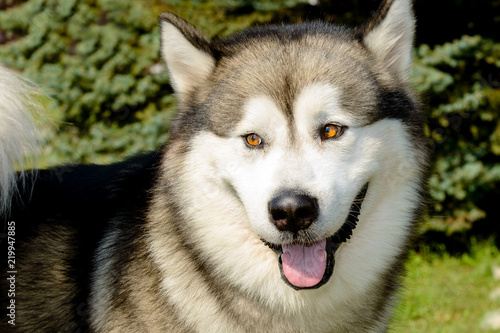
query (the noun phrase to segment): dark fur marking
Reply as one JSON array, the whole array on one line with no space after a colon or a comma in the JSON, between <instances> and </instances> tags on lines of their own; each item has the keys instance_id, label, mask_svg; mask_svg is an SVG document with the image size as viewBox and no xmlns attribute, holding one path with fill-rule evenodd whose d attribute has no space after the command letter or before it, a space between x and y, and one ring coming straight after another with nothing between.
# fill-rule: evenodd
<instances>
[{"instance_id":1,"label":"dark fur marking","mask_svg":"<svg viewBox=\"0 0 500 333\"><path fill-rule=\"evenodd\" d=\"M76 292L71 300L72 318L61 317L63 309L59 306L52 309L42 309L52 315L41 322L37 316L27 317L16 325L18 331L33 331L29 327L51 327L62 331L76 327L88 332L88 297L90 290L90 274L93 270L93 259L95 248L102 237L105 229L115 227L110 225L111 216L139 216L144 213L149 190L155 177L158 156L157 152L132 158L126 161L106 166L86 165L63 166L47 170L40 170L34 184L32 195L28 188L13 206L12 213L7 220L16 222L16 252L20 258L29 255L24 248L37 237L57 249L64 245L55 237L49 239L50 233L44 232L39 234L39 230L52 230L57 237L66 237L57 230L68 230L71 239L66 239L66 244L72 244L74 253L67 253L65 278ZM18 314L22 317L32 301L49 300L56 296L43 288L37 288L39 295L37 299L32 299L29 295L23 296L23 290L19 289L18 294L26 303L18 305ZM37 276L35 272L23 275L21 271L24 263L20 259L19 268L22 279L31 279L34 288L48 276ZM129 221L128 228L133 229L141 227ZM2 308L6 308L6 295L2 294ZM41 274L50 273L54 268L40 270ZM2 239L2 248L6 250L6 239ZM2 275L6 272L4 260L2 262ZM47 257L48 262L53 262L59 258ZM122 259L128 253L122 253ZM6 218L1 219L6 223Z\"/></svg>"}]
</instances>

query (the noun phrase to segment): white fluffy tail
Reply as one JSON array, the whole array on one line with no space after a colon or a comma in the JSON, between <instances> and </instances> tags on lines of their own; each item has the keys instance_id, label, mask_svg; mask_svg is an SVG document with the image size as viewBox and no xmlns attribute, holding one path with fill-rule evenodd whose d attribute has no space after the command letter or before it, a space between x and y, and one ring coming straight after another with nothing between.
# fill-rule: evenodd
<instances>
[{"instance_id":1,"label":"white fluffy tail","mask_svg":"<svg viewBox=\"0 0 500 333\"><path fill-rule=\"evenodd\" d=\"M37 97L37 89L32 85L12 71L0 65L0 214L4 213L8 214L13 196L18 190L18 177L24 182L25 175L24 170L28 156L35 159L38 148L38 136L32 115L32 112L40 109Z\"/></svg>"}]
</instances>

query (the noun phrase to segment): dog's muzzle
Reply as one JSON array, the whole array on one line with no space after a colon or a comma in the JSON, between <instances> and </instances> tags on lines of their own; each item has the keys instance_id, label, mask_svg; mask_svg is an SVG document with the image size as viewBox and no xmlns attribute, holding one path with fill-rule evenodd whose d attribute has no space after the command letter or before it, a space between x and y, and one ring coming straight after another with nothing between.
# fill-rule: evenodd
<instances>
[{"instance_id":1,"label":"dog's muzzle","mask_svg":"<svg viewBox=\"0 0 500 333\"><path fill-rule=\"evenodd\" d=\"M318 288L328 282L334 271L335 260L334 255L339 246L352 236L352 231L356 227L361 209L361 205L367 192L368 184L365 184L352 203L348 216L339 230L332 236L311 244L290 244L276 245L263 240L265 244L279 254L279 266L282 278L288 285L297 290ZM316 199L305 195L292 192L284 192L272 200L268 207L271 219L279 230L296 233L301 230L307 229L318 216L318 207Z\"/></svg>"}]
</instances>

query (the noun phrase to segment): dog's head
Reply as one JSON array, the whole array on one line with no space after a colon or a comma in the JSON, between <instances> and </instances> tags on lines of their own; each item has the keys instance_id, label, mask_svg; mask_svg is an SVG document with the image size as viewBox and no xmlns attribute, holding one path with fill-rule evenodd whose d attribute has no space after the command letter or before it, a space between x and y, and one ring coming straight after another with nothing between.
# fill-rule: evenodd
<instances>
[{"instance_id":1,"label":"dog's head","mask_svg":"<svg viewBox=\"0 0 500 333\"><path fill-rule=\"evenodd\" d=\"M190 24L170 13L160 15L162 51L179 104L179 113L173 125L173 142L183 142L183 161L171 175L185 184L177 193L192 203L192 216L211 215L203 230L212 238L214 225L226 223L219 232L231 234L236 225L248 227L268 246L280 254L280 266L284 279L296 289L317 287L327 282L333 270L333 253L350 235L361 213L366 234L378 224L382 231L375 236L384 239L383 232L403 235L416 201L423 164L420 133L420 119L416 101L408 87L414 25L410 0L385 1L374 19L361 29L350 29L327 23L312 22L300 25L266 26L246 31L226 39L211 41ZM394 223L394 219L403 219L400 227ZM391 219L390 223L376 219Z\"/></svg>"}]
</instances>

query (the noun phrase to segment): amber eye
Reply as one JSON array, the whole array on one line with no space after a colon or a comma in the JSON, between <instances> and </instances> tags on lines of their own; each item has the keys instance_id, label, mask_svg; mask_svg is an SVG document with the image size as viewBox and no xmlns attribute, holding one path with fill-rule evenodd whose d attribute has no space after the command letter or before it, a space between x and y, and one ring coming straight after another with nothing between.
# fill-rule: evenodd
<instances>
[{"instance_id":1,"label":"amber eye","mask_svg":"<svg viewBox=\"0 0 500 333\"><path fill-rule=\"evenodd\" d=\"M333 138L337 137L341 135L343 131L343 127L339 125L332 124L328 124L324 126L322 132L322 138L327 139Z\"/></svg>"},{"instance_id":2,"label":"amber eye","mask_svg":"<svg viewBox=\"0 0 500 333\"><path fill-rule=\"evenodd\" d=\"M261 145L262 144L262 140L261 137L256 134L252 133L250 134L248 134L245 138L246 142L249 146L256 147Z\"/></svg>"}]
</instances>

